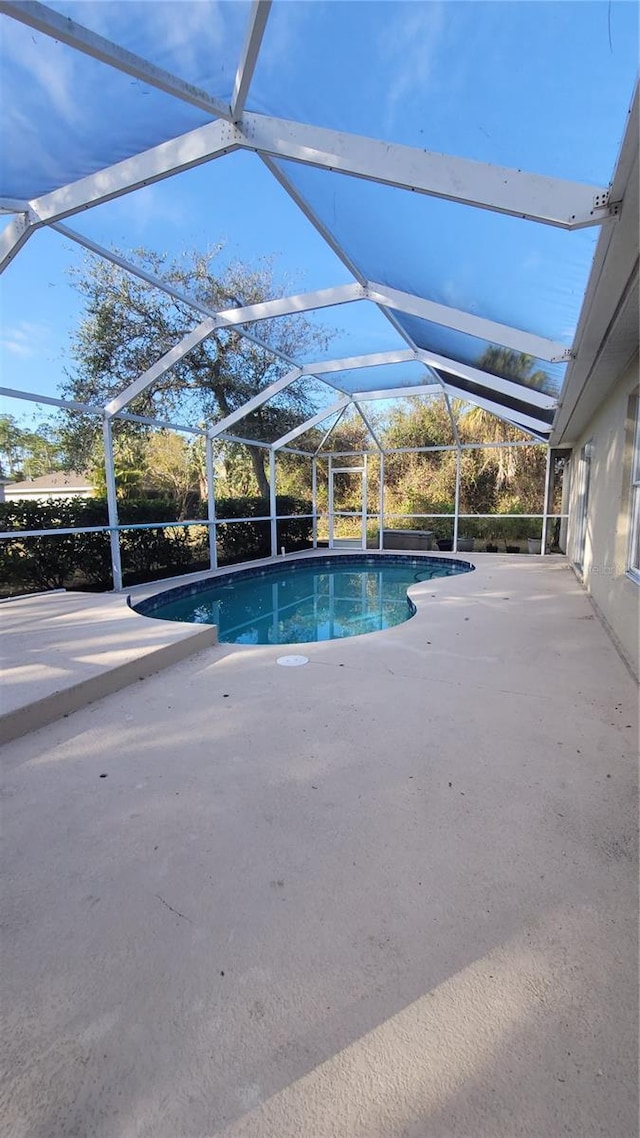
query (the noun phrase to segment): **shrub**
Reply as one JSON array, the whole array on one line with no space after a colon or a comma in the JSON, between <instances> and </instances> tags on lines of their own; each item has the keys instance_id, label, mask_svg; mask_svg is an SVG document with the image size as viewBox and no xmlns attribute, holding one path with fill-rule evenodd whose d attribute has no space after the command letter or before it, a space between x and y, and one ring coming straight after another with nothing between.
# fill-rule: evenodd
<instances>
[{"instance_id":1,"label":"shrub","mask_svg":"<svg viewBox=\"0 0 640 1138\"><path fill-rule=\"evenodd\" d=\"M59 529L108 525L108 513L106 499L70 498L0 503L0 530L16 532L15 538L0 541L0 589L6 593L63 587L106 589L112 588L110 539L108 533L50 535L42 537L20 537L20 530ZM208 563L206 527L158 527L142 530L121 530L120 543L124 584L131 584L205 567ZM218 529L218 549L221 564L267 556L271 553L270 523L257 521L226 526L221 524ZM167 500L152 500L119 502L119 522L125 524L177 521L175 503ZM289 553L310 545L312 518L287 518L278 522L278 548L284 545ZM261 498L220 499L217 503L218 518L262 517L269 514L269 503ZM278 514L311 513L311 503L288 496L277 496ZM206 517L206 503L198 503L192 517Z\"/></svg>"},{"instance_id":2,"label":"shrub","mask_svg":"<svg viewBox=\"0 0 640 1138\"><path fill-rule=\"evenodd\" d=\"M108 534L96 533L7 539L0 542L0 580L3 588L11 592L29 588L44 589L63 587L72 581L81 565L83 576L90 582L101 583L106 576L107 587L110 580L110 546ZM4 531L15 530L54 529L105 525L107 521L106 503L96 499L73 498L0 503L0 526Z\"/></svg>"},{"instance_id":3,"label":"shrub","mask_svg":"<svg viewBox=\"0 0 640 1138\"><path fill-rule=\"evenodd\" d=\"M263 518L269 515L269 501L258 497L223 498L216 503L217 518L220 523L217 528L219 561L222 565L269 556L271 552L271 534L269 521L251 521L224 526L224 520L235 518ZM311 538L312 518L284 517L277 524L277 550L284 546L288 553L309 547ZM311 514L312 507L309 501L279 494L276 499L276 511L278 515L297 514Z\"/></svg>"}]
</instances>

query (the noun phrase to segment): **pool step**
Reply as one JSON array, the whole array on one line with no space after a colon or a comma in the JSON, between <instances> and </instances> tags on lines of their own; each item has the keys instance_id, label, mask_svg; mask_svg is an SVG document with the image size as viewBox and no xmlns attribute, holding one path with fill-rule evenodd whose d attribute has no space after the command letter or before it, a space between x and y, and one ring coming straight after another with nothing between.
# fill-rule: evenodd
<instances>
[{"instance_id":1,"label":"pool step","mask_svg":"<svg viewBox=\"0 0 640 1138\"><path fill-rule=\"evenodd\" d=\"M152 649L141 651L140 655L69 685L0 715L0 743L7 743L48 725L104 697L175 664L203 649L217 645L217 627L209 625L192 631L190 635L176 639Z\"/></svg>"}]
</instances>

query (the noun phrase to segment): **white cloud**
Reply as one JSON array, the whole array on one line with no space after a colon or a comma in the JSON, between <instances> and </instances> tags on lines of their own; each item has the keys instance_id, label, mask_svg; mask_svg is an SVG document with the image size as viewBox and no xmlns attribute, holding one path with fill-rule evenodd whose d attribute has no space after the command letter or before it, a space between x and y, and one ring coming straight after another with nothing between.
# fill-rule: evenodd
<instances>
[{"instance_id":1,"label":"white cloud","mask_svg":"<svg viewBox=\"0 0 640 1138\"><path fill-rule=\"evenodd\" d=\"M182 78L192 81L199 80L205 52L209 54L213 65L219 67L224 51L229 45L223 10L220 5L211 1L207 3L186 2L179 4L156 3L150 6L153 16L145 28L146 49L152 58L163 59L163 65L176 70ZM236 59L225 61L226 68L235 70L237 63Z\"/></svg>"},{"instance_id":2,"label":"white cloud","mask_svg":"<svg viewBox=\"0 0 640 1138\"><path fill-rule=\"evenodd\" d=\"M29 358L37 356L41 351L47 340L49 330L46 325L32 323L27 321L23 321L11 328L7 328L3 333L0 343L4 350L20 358Z\"/></svg>"},{"instance_id":3,"label":"white cloud","mask_svg":"<svg viewBox=\"0 0 640 1138\"><path fill-rule=\"evenodd\" d=\"M392 74L388 89L387 104L385 110L385 130L388 134L408 98L423 97L432 88L437 54L440 47L445 23L445 5L441 1L426 4L418 3L401 6L405 19L399 19L400 6L394 8L394 18L385 28L378 45L381 59L385 62Z\"/></svg>"},{"instance_id":4,"label":"white cloud","mask_svg":"<svg viewBox=\"0 0 640 1138\"><path fill-rule=\"evenodd\" d=\"M189 219L187 200L180 191L179 177L167 180L159 185L145 187L122 197L104 207L113 223L126 222L130 235L142 236L155 226L183 226Z\"/></svg>"},{"instance_id":5,"label":"white cloud","mask_svg":"<svg viewBox=\"0 0 640 1138\"><path fill-rule=\"evenodd\" d=\"M34 93L38 92L43 114L49 109L64 118L69 125L81 121L84 112L77 99L77 55L56 41L19 24L11 27L11 36L7 36L3 46L6 61L26 73L32 87L29 91L30 101L34 102Z\"/></svg>"},{"instance_id":6,"label":"white cloud","mask_svg":"<svg viewBox=\"0 0 640 1138\"><path fill-rule=\"evenodd\" d=\"M292 2L279 4L271 13L260 52L259 64L270 76L279 73L282 68L286 66L289 59L310 48L306 35L307 27L314 18L313 4Z\"/></svg>"}]
</instances>

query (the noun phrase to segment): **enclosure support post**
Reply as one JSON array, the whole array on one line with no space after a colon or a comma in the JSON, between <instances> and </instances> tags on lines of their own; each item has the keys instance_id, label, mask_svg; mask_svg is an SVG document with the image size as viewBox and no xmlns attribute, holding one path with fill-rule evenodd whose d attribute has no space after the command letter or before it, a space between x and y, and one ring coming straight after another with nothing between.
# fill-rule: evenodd
<instances>
[{"instance_id":1,"label":"enclosure support post","mask_svg":"<svg viewBox=\"0 0 640 1138\"><path fill-rule=\"evenodd\" d=\"M368 455L365 451L363 458L362 495L362 510L361 533L361 546L364 551L367 547L367 520L368 498Z\"/></svg>"},{"instance_id":2,"label":"enclosure support post","mask_svg":"<svg viewBox=\"0 0 640 1138\"><path fill-rule=\"evenodd\" d=\"M381 552L384 548L383 532L384 526L384 493L385 471L385 453L381 449L379 457L379 534L378 547Z\"/></svg>"},{"instance_id":3,"label":"enclosure support post","mask_svg":"<svg viewBox=\"0 0 640 1138\"><path fill-rule=\"evenodd\" d=\"M112 425L111 419L105 416L103 420L103 431L105 472L109 527L117 527L110 529L110 538L113 584L114 592L122 591L122 573L118 523L117 497L113 448Z\"/></svg>"},{"instance_id":4,"label":"enclosure support post","mask_svg":"<svg viewBox=\"0 0 640 1138\"><path fill-rule=\"evenodd\" d=\"M312 459L312 548L317 549L317 459L315 455Z\"/></svg>"},{"instance_id":5,"label":"enclosure support post","mask_svg":"<svg viewBox=\"0 0 640 1138\"><path fill-rule=\"evenodd\" d=\"M456 473L455 496L454 531L453 536L453 551L457 553L458 549L459 510L460 494L461 468L461 452L459 444L456 449Z\"/></svg>"},{"instance_id":6,"label":"enclosure support post","mask_svg":"<svg viewBox=\"0 0 640 1138\"><path fill-rule=\"evenodd\" d=\"M214 466L213 439L207 435L205 441L206 476L207 482L207 502L208 536L210 567L213 571L217 569L217 535L214 478Z\"/></svg>"},{"instance_id":7,"label":"enclosure support post","mask_svg":"<svg viewBox=\"0 0 640 1138\"><path fill-rule=\"evenodd\" d=\"M333 481L333 464L331 453L328 457L328 512L329 516L328 521L328 545L331 550L334 546L334 504Z\"/></svg>"},{"instance_id":8,"label":"enclosure support post","mask_svg":"<svg viewBox=\"0 0 640 1138\"><path fill-rule=\"evenodd\" d=\"M276 453L273 447L269 450L270 511L271 545L271 556L276 557L278 553L277 542L277 516L276 477Z\"/></svg>"},{"instance_id":9,"label":"enclosure support post","mask_svg":"<svg viewBox=\"0 0 640 1138\"><path fill-rule=\"evenodd\" d=\"M548 445L546 456L545 483L543 513L543 519L541 539L541 555L546 554L546 546L548 523L548 518L552 467L551 458L551 449Z\"/></svg>"}]
</instances>

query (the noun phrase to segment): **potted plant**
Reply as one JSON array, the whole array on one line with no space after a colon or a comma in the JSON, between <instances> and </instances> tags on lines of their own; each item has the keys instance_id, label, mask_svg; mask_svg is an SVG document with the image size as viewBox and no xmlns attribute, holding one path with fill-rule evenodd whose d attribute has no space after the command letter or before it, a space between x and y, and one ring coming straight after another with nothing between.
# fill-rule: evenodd
<instances>
[{"instance_id":1,"label":"potted plant","mask_svg":"<svg viewBox=\"0 0 640 1138\"><path fill-rule=\"evenodd\" d=\"M449 518L443 518L441 519L433 519L430 523L438 549L442 552L449 552L453 550L452 523Z\"/></svg>"},{"instance_id":2,"label":"potted plant","mask_svg":"<svg viewBox=\"0 0 640 1138\"><path fill-rule=\"evenodd\" d=\"M500 550L497 543L499 534L493 518L488 518L482 519L478 522L478 532L477 536L484 539L485 543L485 551L489 553L496 553Z\"/></svg>"},{"instance_id":3,"label":"potted plant","mask_svg":"<svg viewBox=\"0 0 640 1138\"><path fill-rule=\"evenodd\" d=\"M521 546L517 543L523 532L525 524L516 514L506 516L502 524L502 530L505 542L506 553L520 553Z\"/></svg>"},{"instance_id":4,"label":"potted plant","mask_svg":"<svg viewBox=\"0 0 640 1138\"><path fill-rule=\"evenodd\" d=\"M536 520L532 519L528 522L527 531L528 554L540 554L542 550L541 529L541 523Z\"/></svg>"},{"instance_id":5,"label":"potted plant","mask_svg":"<svg viewBox=\"0 0 640 1138\"><path fill-rule=\"evenodd\" d=\"M481 536L481 525L479 521L472 519L464 518L462 532L458 533L457 549L461 552L471 552L474 548L474 544L476 536Z\"/></svg>"}]
</instances>

